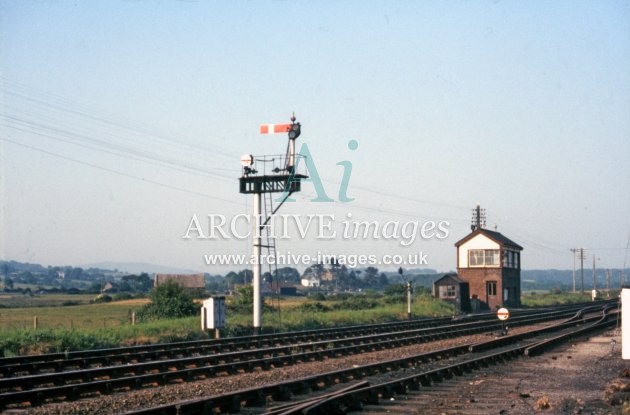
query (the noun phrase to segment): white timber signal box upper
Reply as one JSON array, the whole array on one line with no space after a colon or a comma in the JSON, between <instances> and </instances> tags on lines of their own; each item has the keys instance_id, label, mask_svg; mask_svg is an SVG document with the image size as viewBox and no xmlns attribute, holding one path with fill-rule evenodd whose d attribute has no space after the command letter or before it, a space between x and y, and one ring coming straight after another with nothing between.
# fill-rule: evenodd
<instances>
[{"instance_id":1,"label":"white timber signal box upper","mask_svg":"<svg viewBox=\"0 0 630 415\"><path fill-rule=\"evenodd\" d=\"M499 307L520 307L521 286L520 282L521 252L524 248L498 232L480 228L478 228L455 244L457 248L457 265L458 277L469 284L472 311L487 309L493 310Z\"/></svg>"}]
</instances>

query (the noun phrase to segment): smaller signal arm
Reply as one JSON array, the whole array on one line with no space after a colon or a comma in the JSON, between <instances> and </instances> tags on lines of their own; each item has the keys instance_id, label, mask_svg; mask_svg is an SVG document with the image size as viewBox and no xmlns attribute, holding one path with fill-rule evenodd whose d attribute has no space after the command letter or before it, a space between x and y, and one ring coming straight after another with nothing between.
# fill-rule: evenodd
<instances>
[{"instance_id":1,"label":"smaller signal arm","mask_svg":"<svg viewBox=\"0 0 630 415\"><path fill-rule=\"evenodd\" d=\"M301 127L300 123L296 123L296 118L293 112L291 119L292 123L280 124L262 124L260 127L260 134L267 134L288 133L289 142L287 147L286 162L285 169L290 172L293 172L295 164L295 141L301 133Z\"/></svg>"}]
</instances>

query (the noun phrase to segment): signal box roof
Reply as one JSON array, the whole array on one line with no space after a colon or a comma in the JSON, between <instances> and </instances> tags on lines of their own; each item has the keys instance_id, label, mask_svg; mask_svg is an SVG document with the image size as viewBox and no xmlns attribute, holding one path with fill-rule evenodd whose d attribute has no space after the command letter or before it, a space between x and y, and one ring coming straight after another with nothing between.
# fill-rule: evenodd
<instances>
[{"instance_id":1,"label":"signal box roof","mask_svg":"<svg viewBox=\"0 0 630 415\"><path fill-rule=\"evenodd\" d=\"M462 239L455 243L455 246L458 247L468 241L477 236L481 234L498 243L499 245L513 248L519 250L523 250L523 247L498 232L485 229L481 228L477 228L477 229Z\"/></svg>"}]
</instances>

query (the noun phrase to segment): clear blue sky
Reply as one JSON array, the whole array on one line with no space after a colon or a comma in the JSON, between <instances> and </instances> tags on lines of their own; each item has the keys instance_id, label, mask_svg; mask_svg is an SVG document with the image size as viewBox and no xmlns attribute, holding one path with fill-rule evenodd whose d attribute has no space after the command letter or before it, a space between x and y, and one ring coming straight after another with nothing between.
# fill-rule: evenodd
<instances>
[{"instance_id":1,"label":"clear blue sky","mask_svg":"<svg viewBox=\"0 0 630 415\"><path fill-rule=\"evenodd\" d=\"M584 246L599 257L600 267L622 267L630 229L630 6L627 1L423 1L356 1L334 2L284 1L88 1L4 1L0 5L0 167L1 177L0 258L41 263L79 265L103 261L146 262L212 272L219 271L203 264L203 253L250 253L249 241L187 241L182 239L192 215L251 213L251 199L238 193L241 153L265 154L284 153L286 137L258 135L258 125L269 122L287 122L293 110L304 127L297 146L307 142L329 195L336 198L342 170L336 163L347 159L353 166L348 193L354 202L313 203L314 188L307 183L296 203L283 207L282 213L316 213L376 221L449 220L449 237L440 241L418 241L406 249L396 241L294 239L277 243L279 251L382 254L424 251L430 268L455 269L455 242L469 233L470 211L478 202L487 210L488 225L524 246L522 268L571 268L570 248ZM355 152L347 149L350 138L360 143Z\"/></svg>"}]
</instances>

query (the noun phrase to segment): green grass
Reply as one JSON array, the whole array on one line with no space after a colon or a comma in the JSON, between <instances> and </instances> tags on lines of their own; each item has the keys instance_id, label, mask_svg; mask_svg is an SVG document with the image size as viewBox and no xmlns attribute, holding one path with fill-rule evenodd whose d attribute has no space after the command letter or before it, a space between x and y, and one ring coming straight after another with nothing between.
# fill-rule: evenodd
<instances>
[{"instance_id":1,"label":"green grass","mask_svg":"<svg viewBox=\"0 0 630 415\"><path fill-rule=\"evenodd\" d=\"M129 319L130 311L139 309L147 300L128 300L118 302L60 307L22 308L0 308L0 356L80 350L128 345L210 338L211 334L200 331L200 317L194 317L140 323L132 326ZM382 322L407 319L406 305L402 303L389 304L382 298L365 297L360 303L353 298L322 301L324 311L304 311L303 304L318 303L314 300L290 298L281 303L281 326L276 310L265 308L263 315L263 332L285 331ZM415 298L412 307L413 317L425 317L451 315L456 314L452 306L424 294ZM252 318L250 313L228 313L227 326L222 331L222 337L251 334ZM38 329L33 328L33 315L38 316ZM357 304L367 307L357 309Z\"/></svg>"},{"instance_id":2,"label":"green grass","mask_svg":"<svg viewBox=\"0 0 630 415\"><path fill-rule=\"evenodd\" d=\"M94 304L87 303L78 305L62 306L32 307L0 308L0 331L8 329L25 329L34 327L34 318L37 317L37 327L41 329L84 329L105 328L119 326L130 322L131 312L136 310L146 303L146 300L127 300L117 302ZM53 303L62 299L55 296ZM95 297L90 295L89 300Z\"/></svg>"},{"instance_id":3,"label":"green grass","mask_svg":"<svg viewBox=\"0 0 630 415\"><path fill-rule=\"evenodd\" d=\"M43 307L48 307L61 306L68 303L87 304L96 296L93 294L55 294L33 295L30 296L17 293L0 293L0 312L5 308Z\"/></svg>"},{"instance_id":4,"label":"green grass","mask_svg":"<svg viewBox=\"0 0 630 415\"><path fill-rule=\"evenodd\" d=\"M87 304L92 297L81 298L86 304L67 306L58 305L81 296L53 295L37 299L38 303L57 305L45 307L33 307L23 302L22 307L6 308L0 307L0 356L7 356L38 353L57 352L141 344L210 338L213 334L200 331L200 317L194 317L130 324L130 312L139 310L148 300L137 299L98 304ZM304 297L283 299L280 304L280 316L277 308L265 307L263 314L264 333L383 322L407 319L406 304L402 298L396 299L374 295L333 298L318 301ZM591 301L590 296L570 293L529 293L522 296L523 307L537 307ZM456 314L453 307L428 295L417 295L412 304L413 317L430 317L447 316ZM223 337L251 334L252 317L250 312L228 312L227 326L221 330ZM33 319L37 315L38 329L33 329ZM6 307L5 298L0 298L0 304Z\"/></svg>"},{"instance_id":5,"label":"green grass","mask_svg":"<svg viewBox=\"0 0 630 415\"><path fill-rule=\"evenodd\" d=\"M590 292L585 294L577 293L550 293L552 292L544 293L532 292L521 295L521 302L523 307L540 307L558 305L569 304L592 301Z\"/></svg>"},{"instance_id":6,"label":"green grass","mask_svg":"<svg viewBox=\"0 0 630 415\"><path fill-rule=\"evenodd\" d=\"M78 329L56 328L0 330L0 355L8 356L30 354L74 351L72 350L92 349L125 346L129 345L177 341L208 338L207 334L195 329L199 324L199 318L192 317L190 318L146 323L133 326L129 324L106 328Z\"/></svg>"}]
</instances>

